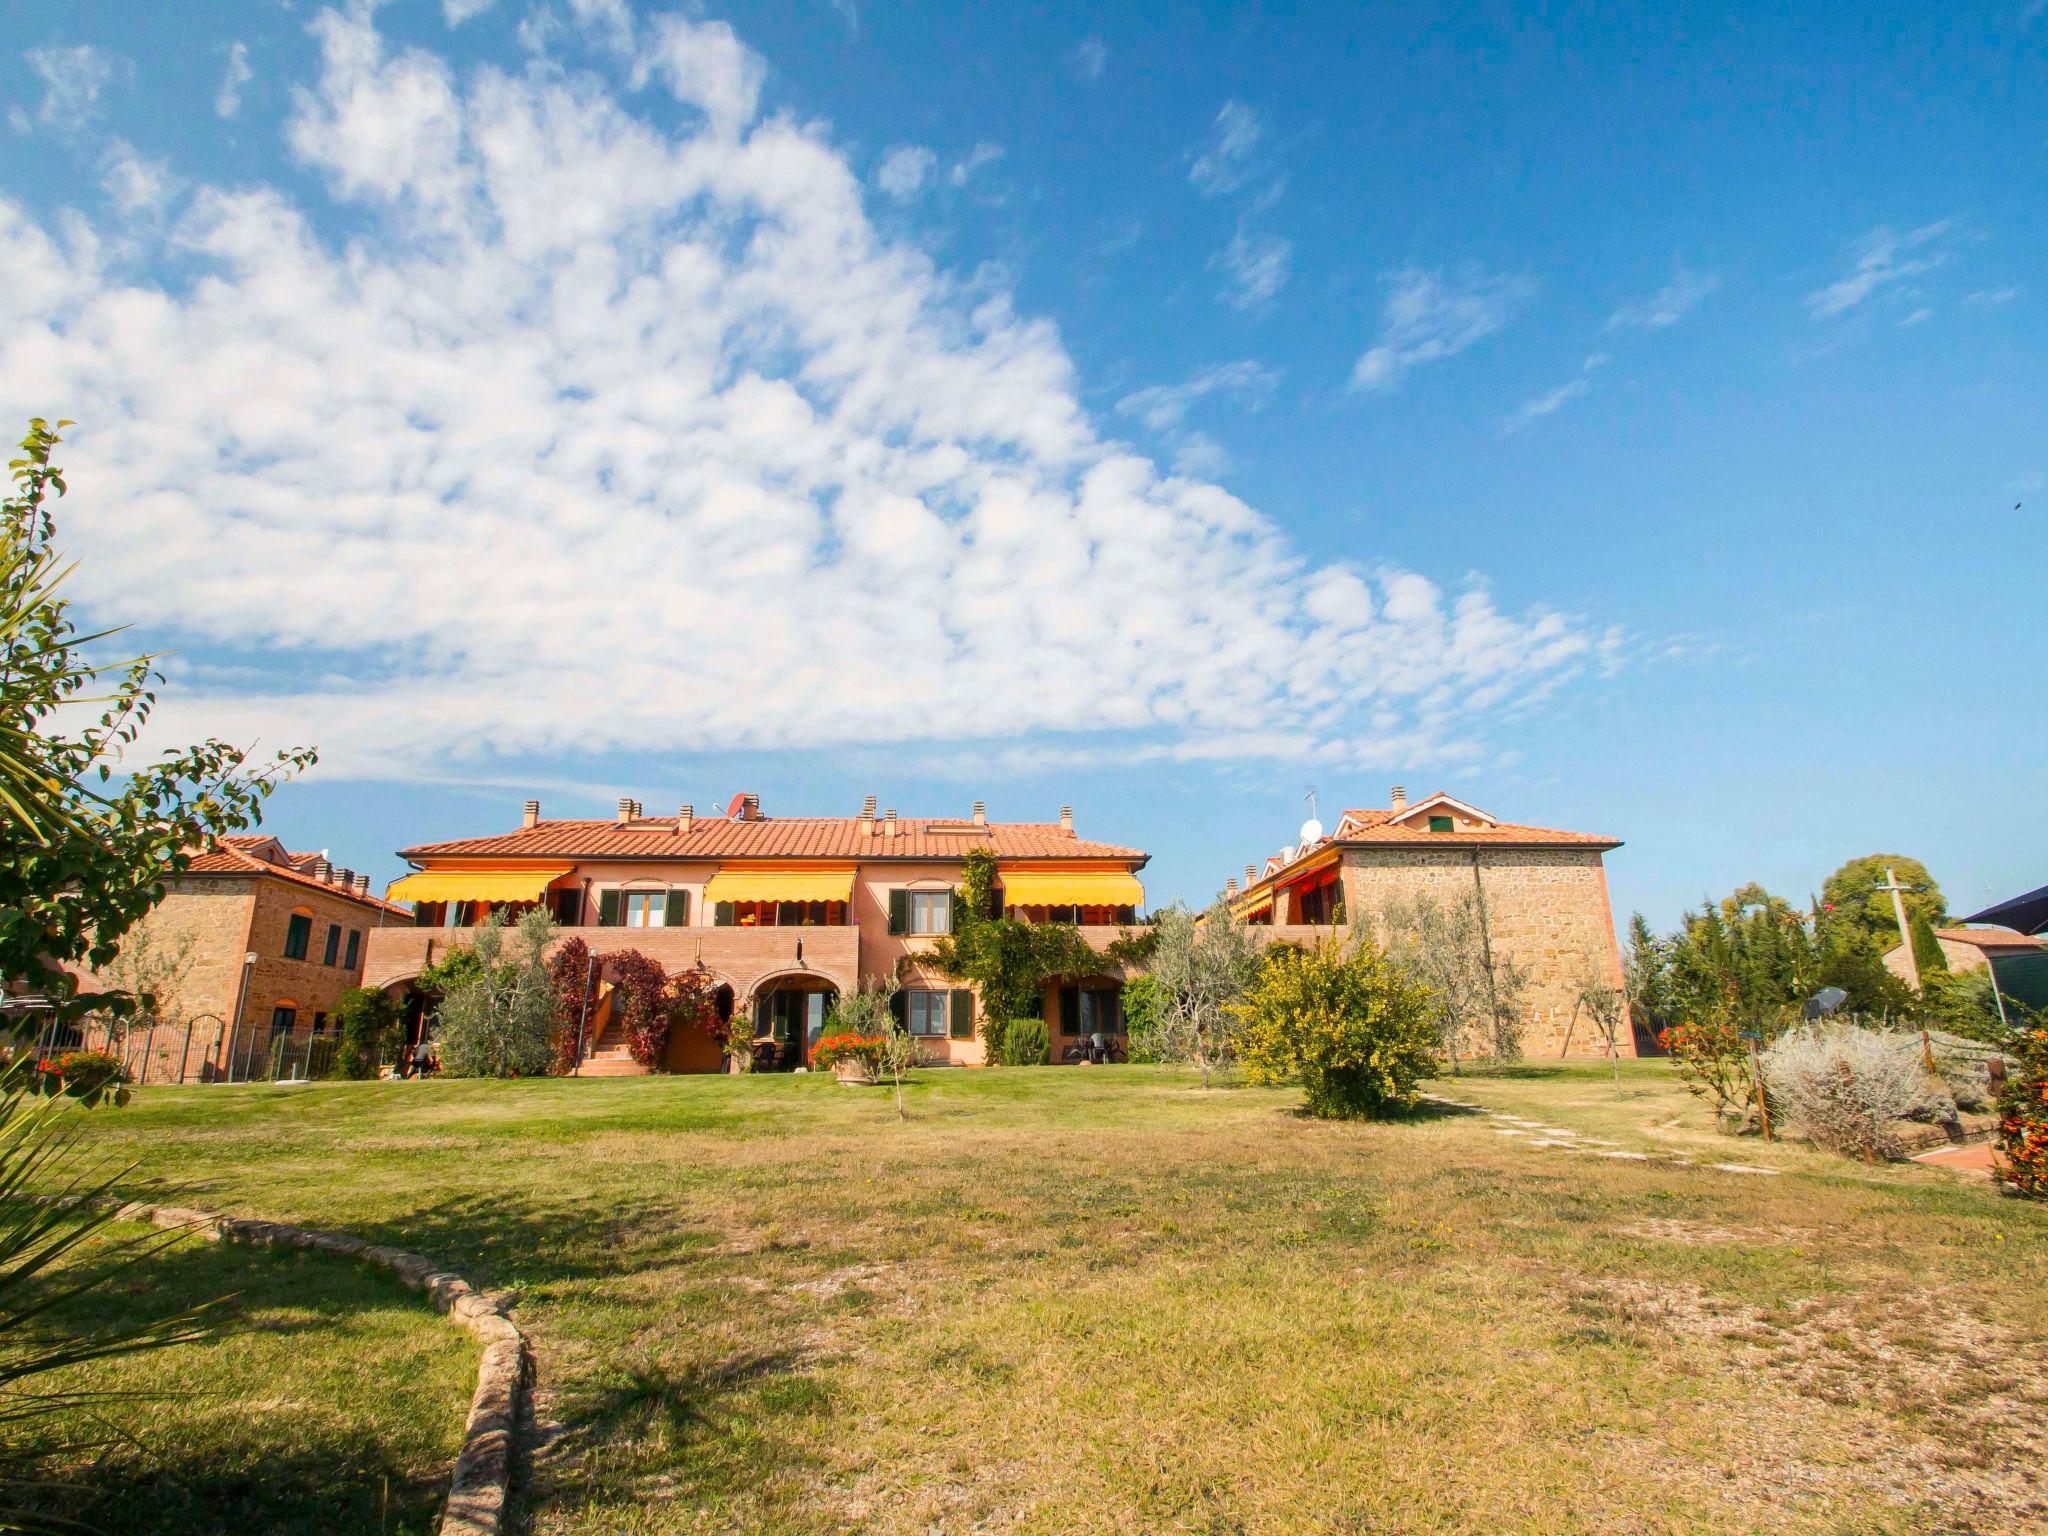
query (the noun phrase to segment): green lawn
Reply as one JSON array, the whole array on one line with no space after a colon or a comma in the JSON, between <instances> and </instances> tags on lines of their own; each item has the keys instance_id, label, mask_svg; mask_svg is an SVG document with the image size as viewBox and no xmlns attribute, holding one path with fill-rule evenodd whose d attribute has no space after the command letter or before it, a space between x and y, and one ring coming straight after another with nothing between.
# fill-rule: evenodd
<instances>
[{"instance_id":1,"label":"green lawn","mask_svg":"<svg viewBox=\"0 0 2048 1536\"><path fill-rule=\"evenodd\" d=\"M1360 1126L1304 1121L1291 1092L1201 1089L1192 1079L1145 1067L923 1073L900 1123L887 1090L849 1090L822 1076L151 1089L94 1133L198 1205L348 1230L438 1256L488 1291L511 1290L539 1357L539 1425L519 1497L533 1532L1657 1532L2048 1531L2048 1216L1958 1175L1915 1167L1868 1170L1800 1148L1719 1140L1661 1063L1640 1063L1615 1088L1603 1069L1523 1069L1444 1082L1444 1091L1618 1146L1546 1149L1475 1113ZM426 1441L447 1450L469 1394L470 1342L388 1283L314 1274L327 1260L249 1255L337 1298L302 1310L287 1347L313 1370L288 1378L311 1431L272 1455L278 1389L260 1337L223 1340L214 1425L178 1453L183 1475L271 1477L303 1501L331 1451L415 1487ZM165 1507L123 1530L212 1530L192 1506ZM1602 1158L1594 1150L1653 1150L1695 1163ZM182 1268L178 1294L234 1287ZM1715 1171L1714 1159L1784 1170L1776 1177ZM446 1392L444 1418L419 1406L425 1386Z\"/></svg>"}]
</instances>

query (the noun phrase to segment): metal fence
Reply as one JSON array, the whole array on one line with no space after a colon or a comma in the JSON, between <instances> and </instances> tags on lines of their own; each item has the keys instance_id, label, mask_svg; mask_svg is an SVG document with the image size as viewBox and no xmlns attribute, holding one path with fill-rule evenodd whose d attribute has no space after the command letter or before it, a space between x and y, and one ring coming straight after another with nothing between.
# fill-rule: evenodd
<instances>
[{"instance_id":1,"label":"metal fence","mask_svg":"<svg viewBox=\"0 0 2048 1536\"><path fill-rule=\"evenodd\" d=\"M49 1059L80 1048L104 1052L121 1060L127 1079L137 1085L152 1084L303 1081L328 1076L334 1069L341 1042L337 1033L272 1032L264 1027L233 1029L211 1014L176 1023L145 1019L122 1025L95 1019L67 1027L46 1024L37 1041L38 1054Z\"/></svg>"}]
</instances>

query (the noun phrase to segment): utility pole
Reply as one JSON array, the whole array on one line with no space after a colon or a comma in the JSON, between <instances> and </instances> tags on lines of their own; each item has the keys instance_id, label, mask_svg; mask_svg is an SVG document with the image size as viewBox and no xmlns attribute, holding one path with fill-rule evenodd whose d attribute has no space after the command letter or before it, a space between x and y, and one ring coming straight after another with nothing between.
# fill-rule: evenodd
<instances>
[{"instance_id":1,"label":"utility pole","mask_svg":"<svg viewBox=\"0 0 2048 1536\"><path fill-rule=\"evenodd\" d=\"M1921 990L1922 984L1917 957L1914 951L1913 940L1901 894L1911 889L1898 883L1892 867L1886 866L1885 882L1876 888L1890 892L1904 951L1907 979L1916 993Z\"/></svg>"}]
</instances>

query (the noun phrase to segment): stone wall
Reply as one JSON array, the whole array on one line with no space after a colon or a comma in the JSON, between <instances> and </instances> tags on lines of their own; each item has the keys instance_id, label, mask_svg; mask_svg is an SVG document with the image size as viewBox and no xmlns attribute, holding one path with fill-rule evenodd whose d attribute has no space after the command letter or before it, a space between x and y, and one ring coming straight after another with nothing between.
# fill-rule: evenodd
<instances>
[{"instance_id":1,"label":"stone wall","mask_svg":"<svg viewBox=\"0 0 2048 1536\"><path fill-rule=\"evenodd\" d=\"M1476 851L1476 875L1495 957L1510 956L1531 973L1522 1048L1529 1057L1563 1054L1568 1036L1570 1055L1604 1055L1606 1043L1581 1009L1573 1019L1580 978L1590 967L1619 989L1622 973L1601 855L1598 850L1481 848ZM1464 899L1475 891L1475 852L1470 848L1422 849L1345 849L1343 873L1347 917L1360 923L1391 897L1407 898L1426 893L1445 903ZM1624 1054L1634 1055L1632 1032L1623 1024L1617 1043Z\"/></svg>"}]
</instances>

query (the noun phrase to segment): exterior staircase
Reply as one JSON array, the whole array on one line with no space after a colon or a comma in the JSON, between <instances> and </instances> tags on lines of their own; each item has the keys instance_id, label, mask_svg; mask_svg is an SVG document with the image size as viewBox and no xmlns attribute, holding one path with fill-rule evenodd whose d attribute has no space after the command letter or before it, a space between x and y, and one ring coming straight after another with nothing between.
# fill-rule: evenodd
<instances>
[{"instance_id":1,"label":"exterior staircase","mask_svg":"<svg viewBox=\"0 0 2048 1536\"><path fill-rule=\"evenodd\" d=\"M645 1075L648 1070L633 1059L627 1045L623 1028L614 1019L612 1009L607 1005L602 1012L598 1029L587 1045L578 1075L586 1077Z\"/></svg>"}]
</instances>

